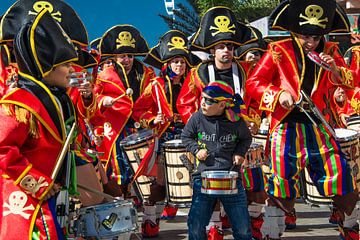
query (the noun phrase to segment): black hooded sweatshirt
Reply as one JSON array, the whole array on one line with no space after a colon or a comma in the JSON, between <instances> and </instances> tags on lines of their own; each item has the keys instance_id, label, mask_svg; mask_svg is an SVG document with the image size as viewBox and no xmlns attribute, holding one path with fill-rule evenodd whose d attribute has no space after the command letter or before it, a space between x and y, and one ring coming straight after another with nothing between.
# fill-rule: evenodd
<instances>
[{"instance_id":1,"label":"black hooded sweatshirt","mask_svg":"<svg viewBox=\"0 0 360 240\"><path fill-rule=\"evenodd\" d=\"M208 152L208 156L205 161L199 161L197 168L193 175L199 175L204 171L228 170L232 167L233 157L235 155L239 155L244 157L252 141L252 136L243 118L236 122L229 121L224 114L220 116L205 116L200 109L199 111L193 114L184 128L181 137L183 143L189 151L195 155L201 149L206 148ZM235 166L234 171L239 171L239 167Z\"/></svg>"}]
</instances>

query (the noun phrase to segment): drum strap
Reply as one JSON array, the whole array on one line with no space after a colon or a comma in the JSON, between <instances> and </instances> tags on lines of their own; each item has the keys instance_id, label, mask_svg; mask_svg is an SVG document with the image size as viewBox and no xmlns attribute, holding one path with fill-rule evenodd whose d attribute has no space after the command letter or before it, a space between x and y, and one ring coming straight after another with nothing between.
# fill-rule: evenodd
<instances>
[{"instance_id":1,"label":"drum strap","mask_svg":"<svg viewBox=\"0 0 360 240\"><path fill-rule=\"evenodd\" d=\"M240 85L239 74L238 67L236 63L234 62L232 62L232 72L234 88L234 92L240 94L238 95L243 96L243 92ZM209 81L210 83L215 81L215 71L214 66L213 64L209 64L208 67L209 77Z\"/></svg>"}]
</instances>

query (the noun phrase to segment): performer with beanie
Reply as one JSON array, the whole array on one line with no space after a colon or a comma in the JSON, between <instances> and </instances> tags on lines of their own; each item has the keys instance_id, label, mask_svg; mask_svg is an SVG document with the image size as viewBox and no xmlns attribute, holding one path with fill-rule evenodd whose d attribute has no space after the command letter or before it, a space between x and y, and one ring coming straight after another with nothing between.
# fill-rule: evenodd
<instances>
[{"instance_id":1,"label":"performer with beanie","mask_svg":"<svg viewBox=\"0 0 360 240\"><path fill-rule=\"evenodd\" d=\"M208 239L205 228L208 224L218 198L223 205L232 225L233 237L237 240L251 240L250 222L245 191L242 185L240 178L237 179L237 185L238 193L229 195L218 194L216 195L206 194L201 192L202 184L201 173L205 171L222 170L228 171L232 169L238 173L240 165L244 163L244 156L250 145L252 139L251 134L243 118L242 118L245 108L243 101L238 95L234 95L234 92L228 84L220 81L216 81L209 84L202 92L201 109L192 115L185 127L182 134L182 141L186 146L188 151L192 152L196 157L197 167L193 175L193 192L192 203L188 218L189 240L203 240Z\"/></svg>"},{"instance_id":2,"label":"performer with beanie","mask_svg":"<svg viewBox=\"0 0 360 240\"><path fill-rule=\"evenodd\" d=\"M336 43L326 42L323 35L333 32L349 32L349 24L344 10L333 0L326 1L312 0L287 0L281 2L270 16L270 28L291 31L291 38L269 44L268 50L260 61L258 66L246 83L246 91L252 98L258 102L259 109L271 112L269 148L269 155L271 166L271 174L267 191L269 196L265 210L264 223L262 229L264 235L271 239L279 239L284 231L284 212L290 212L293 208L299 190L297 186L300 172L304 167L308 168L310 176L322 196L333 196L334 205L345 215L339 225L342 239L359 239L358 228L356 221L357 210L354 210L358 195L353 176L339 145L327 123L333 120L333 109L329 109L331 96L329 92L335 85L342 85L348 87L354 87L355 76L352 71L348 69L339 51ZM313 103L319 109L320 115L312 108L308 107ZM309 100L300 100L305 98L309 96ZM314 63L311 59L317 59Z\"/></svg>"}]
</instances>

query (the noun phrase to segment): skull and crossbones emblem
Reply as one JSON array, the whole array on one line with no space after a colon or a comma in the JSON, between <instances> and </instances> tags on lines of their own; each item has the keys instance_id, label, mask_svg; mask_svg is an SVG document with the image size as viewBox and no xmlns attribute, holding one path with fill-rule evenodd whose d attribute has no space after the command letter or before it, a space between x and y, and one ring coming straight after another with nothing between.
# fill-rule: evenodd
<instances>
[{"instance_id":1,"label":"skull and crossbones emblem","mask_svg":"<svg viewBox=\"0 0 360 240\"><path fill-rule=\"evenodd\" d=\"M131 33L127 31L123 31L118 34L118 38L116 40L117 45L117 49L124 46L129 46L133 48L135 48L135 42L137 42L133 38Z\"/></svg>"},{"instance_id":2,"label":"skull and crossbones emblem","mask_svg":"<svg viewBox=\"0 0 360 240\"><path fill-rule=\"evenodd\" d=\"M272 105L275 100L275 97L276 93L272 91L270 90L265 92L263 97L263 101L266 106L266 108L267 108L271 109Z\"/></svg>"},{"instance_id":3,"label":"skull and crossbones emblem","mask_svg":"<svg viewBox=\"0 0 360 240\"><path fill-rule=\"evenodd\" d=\"M108 140L112 140L111 139L114 134L113 129L112 131L112 126L110 122L105 122L104 125L104 135Z\"/></svg>"},{"instance_id":4,"label":"skull and crossbones emblem","mask_svg":"<svg viewBox=\"0 0 360 240\"><path fill-rule=\"evenodd\" d=\"M53 14L54 9L52 4L46 1L38 1L33 4L33 10L35 11L29 11L28 14L31 15L36 15L44 9L48 10L50 14L51 14L53 18L59 22L61 22L62 21L61 16L62 14L58 11L54 13Z\"/></svg>"},{"instance_id":5,"label":"skull and crossbones emblem","mask_svg":"<svg viewBox=\"0 0 360 240\"><path fill-rule=\"evenodd\" d=\"M229 32L235 34L235 26L233 23L230 27L230 19L226 16L216 16L214 20L214 25L215 23L216 27L212 26L210 26L209 30L217 30L216 32L212 33L212 36L214 36L220 33L225 33Z\"/></svg>"},{"instance_id":6,"label":"skull and crossbones emblem","mask_svg":"<svg viewBox=\"0 0 360 240\"><path fill-rule=\"evenodd\" d=\"M187 51L185 44L185 40L184 39L180 37L175 36L171 38L171 42L170 42L166 45L170 46L169 51L173 51L171 50L177 49L185 51L187 53L188 53L188 49Z\"/></svg>"},{"instance_id":7,"label":"skull and crossbones emblem","mask_svg":"<svg viewBox=\"0 0 360 240\"><path fill-rule=\"evenodd\" d=\"M33 211L35 209L33 205L31 204L27 206L25 206L27 202L28 198L26 194L24 192L20 191L15 191L10 194L9 199L9 203L4 202L3 207L9 209L3 212L4 217L10 214L12 214L19 215L28 220L31 214L24 212L29 210Z\"/></svg>"},{"instance_id":8,"label":"skull and crossbones emblem","mask_svg":"<svg viewBox=\"0 0 360 240\"><path fill-rule=\"evenodd\" d=\"M329 21L327 17L322 19L320 18L323 16L324 12L322 8L320 6L316 5L309 5L305 10L305 15L302 14L302 13L298 16L301 18L307 21L301 22L299 23L300 25L301 26L305 24L315 25L320 27L324 29L326 28L326 24L321 24Z\"/></svg>"},{"instance_id":9,"label":"skull and crossbones emblem","mask_svg":"<svg viewBox=\"0 0 360 240\"><path fill-rule=\"evenodd\" d=\"M24 188L26 193L31 194L34 198L37 191L38 192L41 187L45 187L49 185L48 182L46 182L44 177L41 176L38 181L32 176L31 175L27 175L21 180L20 185L23 189Z\"/></svg>"}]
</instances>

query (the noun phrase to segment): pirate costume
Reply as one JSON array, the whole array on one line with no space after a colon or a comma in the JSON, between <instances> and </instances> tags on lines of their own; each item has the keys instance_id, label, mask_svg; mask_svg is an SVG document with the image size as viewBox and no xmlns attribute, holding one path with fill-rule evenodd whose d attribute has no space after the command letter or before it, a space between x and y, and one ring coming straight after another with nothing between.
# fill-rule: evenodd
<instances>
[{"instance_id":1,"label":"pirate costume","mask_svg":"<svg viewBox=\"0 0 360 240\"><path fill-rule=\"evenodd\" d=\"M186 37L182 32L175 30L171 30L163 35L156 46L151 49L144 59L144 62L161 69L160 76L152 79L150 84L148 85L143 93L135 103L133 116L145 128L153 129L160 143L158 149L148 148L157 152L160 158L162 145L167 141L179 138L184 125L177 110L176 101L188 69L201 61L196 56L190 53L187 47L189 42ZM165 193L165 183L159 180L156 184L158 186L151 188L150 196L151 202L145 206L142 228L142 236L149 237L157 236L159 231L159 217L151 213L161 213L161 204L155 207L155 203L164 199L166 195L158 196L160 192ZM182 76L178 76L172 69L170 63L173 58L180 58L186 63L186 70ZM162 124L154 124L153 121L160 111L163 115L165 120ZM164 173L162 164L157 165L158 170L157 175L158 179L164 179ZM152 170L143 168L145 173ZM134 177L141 175L139 171ZM151 160L149 159L143 159L142 162ZM176 77L179 82L174 83ZM161 107L159 110L159 104Z\"/></svg>"},{"instance_id":2,"label":"pirate costume","mask_svg":"<svg viewBox=\"0 0 360 240\"><path fill-rule=\"evenodd\" d=\"M25 21L14 42L15 55L19 68L18 88L2 98L1 103L0 120L5 123L1 125L0 144L2 150L0 155L1 187L1 204L4 208L2 212L0 238L5 239L30 239L34 238L47 239L62 239L62 234L58 227L55 213L54 198L43 200L53 186L55 180L52 176L56 164L59 160L59 155L65 141L68 128L74 120L74 112L72 103L64 89L46 84L43 80L56 66L77 60L77 54L73 45L69 42L69 38L60 26L47 11L43 10L30 22Z\"/></svg>"},{"instance_id":3,"label":"pirate costume","mask_svg":"<svg viewBox=\"0 0 360 240\"><path fill-rule=\"evenodd\" d=\"M270 28L291 31L292 38L270 43L267 51L246 83L246 91L259 105L259 109L271 112L269 148L269 157L272 171L269 180L267 191L269 197L265 211L265 221L262 227L263 235L273 239L279 239L285 227L284 222L284 211L290 212L294 205L294 201L299 192L298 183L301 170L307 166L311 178L320 194L324 196L333 196L334 204L342 211L346 213L345 222L340 224L343 239L350 239L354 232L351 228L355 226L352 221L346 221L347 217L355 213L354 208L357 198L357 191L355 191L355 181L338 143L329 131L306 105L303 112L296 107L289 110L281 106L279 102L280 94L286 90L293 98L296 103L305 92L310 97L328 123L333 124L333 118L334 110L329 103L330 92L338 83L348 87L354 86L353 73L347 68L336 43L325 42L322 35L332 32L349 32L349 23L343 9L334 1L304 0L288 0L280 3L270 16ZM317 65L306 56L297 34L309 36L319 36L319 43L315 51L327 54L333 58L341 76L341 83L334 82L333 73ZM314 124L304 111L316 122Z\"/></svg>"}]
</instances>

